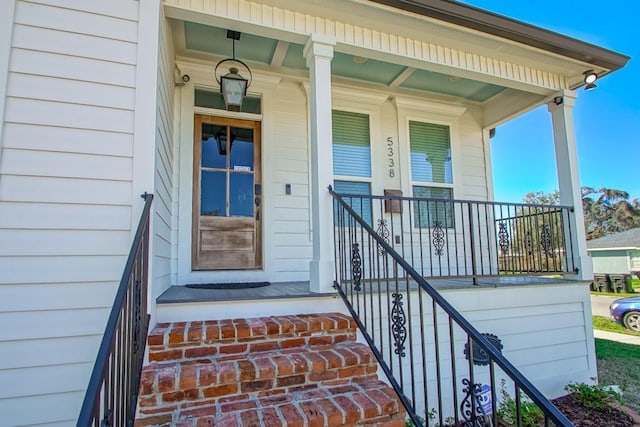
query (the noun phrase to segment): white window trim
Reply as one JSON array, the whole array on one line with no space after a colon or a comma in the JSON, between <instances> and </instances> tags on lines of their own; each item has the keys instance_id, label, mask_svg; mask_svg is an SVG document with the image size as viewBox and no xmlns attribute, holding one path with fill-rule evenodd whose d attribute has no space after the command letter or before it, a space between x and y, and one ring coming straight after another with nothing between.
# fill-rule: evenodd
<instances>
[{"instance_id":1,"label":"white window trim","mask_svg":"<svg viewBox=\"0 0 640 427\"><path fill-rule=\"evenodd\" d=\"M337 110L360 114L366 114L369 118L369 126L370 138L369 142L371 169L371 177L366 177L342 175L334 175L334 181L368 182L370 184L371 194L382 194L384 185L383 185L380 173L382 165L378 161L382 156L384 147L382 143L383 138L381 126L382 114L381 109L382 103L386 101L388 95L383 95L376 93L370 93L363 91L333 86L332 95L332 110ZM377 140L381 143L376 144Z\"/></svg>"},{"instance_id":2,"label":"white window trim","mask_svg":"<svg viewBox=\"0 0 640 427\"><path fill-rule=\"evenodd\" d=\"M413 195L413 186L452 188L452 198L456 199L462 190L462 161L460 145L459 117L466 111L466 107L402 97L394 97L394 103L396 107L399 138L398 144L400 151L399 161L400 165L401 187L404 195ZM453 184L417 181L412 180L409 122L413 121L448 126L450 135L451 160L452 176Z\"/></svg>"}]
</instances>

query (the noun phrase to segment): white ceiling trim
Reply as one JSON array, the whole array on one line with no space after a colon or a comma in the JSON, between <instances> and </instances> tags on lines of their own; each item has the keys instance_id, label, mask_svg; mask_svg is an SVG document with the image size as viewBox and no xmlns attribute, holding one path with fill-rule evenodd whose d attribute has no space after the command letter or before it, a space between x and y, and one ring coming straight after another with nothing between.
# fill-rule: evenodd
<instances>
[{"instance_id":1,"label":"white ceiling trim","mask_svg":"<svg viewBox=\"0 0 640 427\"><path fill-rule=\"evenodd\" d=\"M337 42L336 50L355 55L369 57L385 61L477 80L540 94L547 94L569 87L565 76L539 69L514 63L495 57L491 57L420 40L333 20L246 0L165 0L165 14L169 17L251 33L280 40L304 44L310 34L320 34L335 38Z\"/></svg>"}]
</instances>

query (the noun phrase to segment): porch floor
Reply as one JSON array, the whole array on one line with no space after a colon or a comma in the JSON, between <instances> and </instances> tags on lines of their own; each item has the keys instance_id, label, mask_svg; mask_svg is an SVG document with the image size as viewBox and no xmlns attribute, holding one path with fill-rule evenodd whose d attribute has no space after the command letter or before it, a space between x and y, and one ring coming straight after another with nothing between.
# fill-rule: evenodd
<instances>
[{"instance_id":1,"label":"porch floor","mask_svg":"<svg viewBox=\"0 0 640 427\"><path fill-rule=\"evenodd\" d=\"M271 299L314 298L321 296L333 296L337 293L321 294L311 292L309 281L300 281L298 282L272 282L270 286L245 289L197 289L184 286L172 286L160 295L157 299L157 304L193 303L204 302L252 300ZM526 276L508 277L484 277L477 279L475 286L470 278L453 278L439 279L431 278L426 281L436 289L443 290L490 288L521 286L575 284L577 281L553 277ZM379 285L374 281L373 290L377 290ZM412 282L411 288L416 288L416 283ZM380 288L384 289L386 285L382 284ZM404 280L400 280L401 285L404 285Z\"/></svg>"}]
</instances>

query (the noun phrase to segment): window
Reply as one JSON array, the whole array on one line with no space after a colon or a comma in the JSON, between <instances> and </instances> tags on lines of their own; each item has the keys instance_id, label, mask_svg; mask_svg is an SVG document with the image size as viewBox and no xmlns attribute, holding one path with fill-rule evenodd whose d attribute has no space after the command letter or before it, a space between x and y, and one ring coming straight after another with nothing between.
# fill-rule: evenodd
<instances>
[{"instance_id":1,"label":"window","mask_svg":"<svg viewBox=\"0 0 640 427\"><path fill-rule=\"evenodd\" d=\"M333 142L333 170L335 179L334 184L335 191L339 194L355 194L367 196L371 194L371 157L369 115L335 110L332 112ZM368 224L372 224L372 210L370 198L345 200Z\"/></svg>"},{"instance_id":2,"label":"window","mask_svg":"<svg viewBox=\"0 0 640 427\"><path fill-rule=\"evenodd\" d=\"M437 199L439 200L423 200L414 202L414 226L420 228L434 227L437 223L443 227L453 227L453 209L452 204L440 200L452 200L453 186L451 159L450 131L448 126L413 121L409 121L409 134L410 140L412 188L414 198Z\"/></svg>"}]
</instances>

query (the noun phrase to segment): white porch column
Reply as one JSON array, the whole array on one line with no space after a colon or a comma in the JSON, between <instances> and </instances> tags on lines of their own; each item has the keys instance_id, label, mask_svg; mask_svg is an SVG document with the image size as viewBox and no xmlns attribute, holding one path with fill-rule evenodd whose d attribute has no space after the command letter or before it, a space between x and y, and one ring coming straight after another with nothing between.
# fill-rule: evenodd
<instances>
[{"instance_id":1,"label":"white porch column","mask_svg":"<svg viewBox=\"0 0 640 427\"><path fill-rule=\"evenodd\" d=\"M313 33L305 45L303 53L310 72L310 92L311 168L311 191L313 255L310 264L310 288L312 292L325 293L332 292L332 285L335 277L333 237L333 203L327 187L333 183L332 140L331 62L335 43L335 39Z\"/></svg>"},{"instance_id":2,"label":"white porch column","mask_svg":"<svg viewBox=\"0 0 640 427\"><path fill-rule=\"evenodd\" d=\"M571 239L574 249L575 266L580 270L578 276L566 276L566 278L574 278L578 280L593 280L593 269L591 261L587 253L585 227L579 178L573 113L573 109L577 95L574 91L564 90L548 104L548 110L551 114L552 119L558 179L561 205L569 205L574 207L575 222L571 229Z\"/></svg>"}]
</instances>

